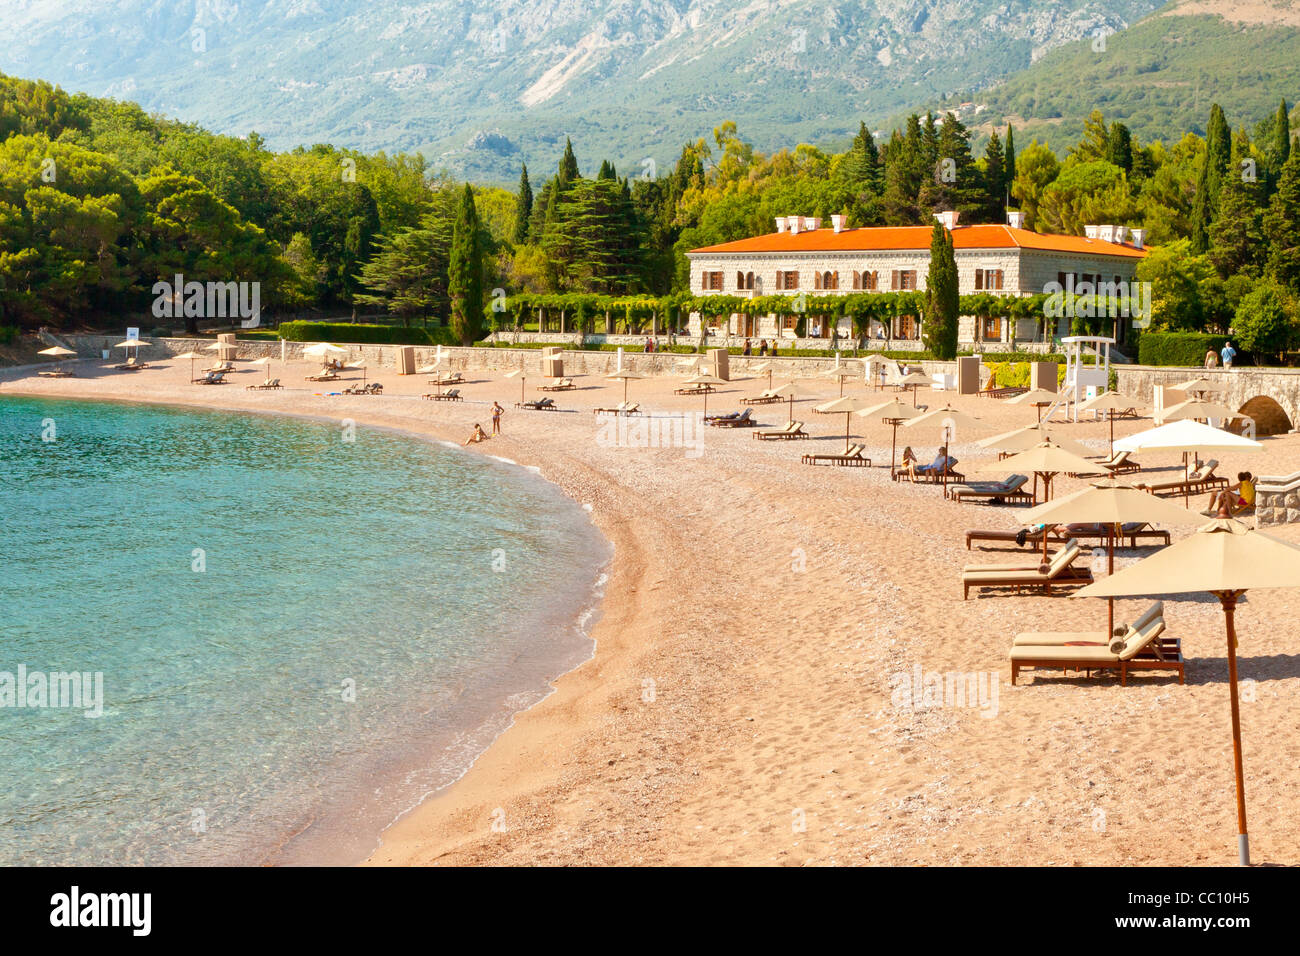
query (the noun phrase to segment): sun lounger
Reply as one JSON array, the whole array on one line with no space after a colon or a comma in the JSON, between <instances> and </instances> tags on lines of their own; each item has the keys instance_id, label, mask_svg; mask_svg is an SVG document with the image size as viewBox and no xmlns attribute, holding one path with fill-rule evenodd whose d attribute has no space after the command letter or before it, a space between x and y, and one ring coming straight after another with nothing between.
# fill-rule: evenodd
<instances>
[{"instance_id":1,"label":"sun lounger","mask_svg":"<svg viewBox=\"0 0 1300 956\"><path fill-rule=\"evenodd\" d=\"M1084 552L1075 539L1071 539L1046 565L1039 565L1030 569L989 566L965 569L962 574L963 600L967 599L971 589L1002 588L1014 588L1016 593L1027 588L1040 588L1050 596L1054 587L1088 583L1092 581L1092 571L1086 567L1077 567L1073 564Z\"/></svg>"},{"instance_id":2,"label":"sun lounger","mask_svg":"<svg viewBox=\"0 0 1300 956\"><path fill-rule=\"evenodd\" d=\"M209 372L232 372L236 370L233 362L225 361L203 370Z\"/></svg>"},{"instance_id":3,"label":"sun lounger","mask_svg":"<svg viewBox=\"0 0 1300 956\"><path fill-rule=\"evenodd\" d=\"M354 395L374 395L382 393L382 385L376 382L360 386L351 386L343 390L343 394Z\"/></svg>"},{"instance_id":4,"label":"sun lounger","mask_svg":"<svg viewBox=\"0 0 1300 956\"><path fill-rule=\"evenodd\" d=\"M459 372L454 373L429 380L428 384L441 385L464 384L463 374Z\"/></svg>"},{"instance_id":5,"label":"sun lounger","mask_svg":"<svg viewBox=\"0 0 1300 956\"><path fill-rule=\"evenodd\" d=\"M747 405L755 405L776 403L784 401L783 397L776 393L776 389L765 390L758 396L740 399L741 403Z\"/></svg>"},{"instance_id":6,"label":"sun lounger","mask_svg":"<svg viewBox=\"0 0 1300 956\"><path fill-rule=\"evenodd\" d=\"M422 395L421 398L434 401L464 401L459 389L450 389L443 393L427 393Z\"/></svg>"},{"instance_id":7,"label":"sun lounger","mask_svg":"<svg viewBox=\"0 0 1300 956\"><path fill-rule=\"evenodd\" d=\"M969 551L973 541L1011 542L1023 547L1041 543L1042 529L1022 529L1018 530L967 530L966 535L966 546ZM1149 522L1130 522L1122 525L1116 537L1121 546L1127 541L1130 547L1137 548L1139 540L1167 546L1171 540L1169 532L1152 528ZM1049 540L1061 541L1073 537L1081 539L1105 539L1107 535L1107 526L1094 523L1068 524L1064 535L1056 527L1048 530Z\"/></svg>"},{"instance_id":8,"label":"sun lounger","mask_svg":"<svg viewBox=\"0 0 1300 956\"><path fill-rule=\"evenodd\" d=\"M1017 634L1013 641L1013 646L1037 646L1062 647L1077 644L1107 646L1114 637L1124 637L1130 628L1137 631L1143 631L1152 621L1163 620L1163 601L1155 601L1137 618L1129 624L1117 624L1115 634L1109 636L1103 631L1071 632L1024 632Z\"/></svg>"},{"instance_id":9,"label":"sun lounger","mask_svg":"<svg viewBox=\"0 0 1300 956\"><path fill-rule=\"evenodd\" d=\"M327 369L323 369L318 374L305 377L305 380L318 382L335 381L340 377L332 371Z\"/></svg>"},{"instance_id":10,"label":"sun lounger","mask_svg":"<svg viewBox=\"0 0 1300 956\"><path fill-rule=\"evenodd\" d=\"M644 414L640 411L639 403L631 402L622 402L617 406L612 408L608 407L601 407L593 410L595 414L599 415L603 414L616 416L621 415L627 416Z\"/></svg>"},{"instance_id":11,"label":"sun lounger","mask_svg":"<svg viewBox=\"0 0 1300 956\"><path fill-rule=\"evenodd\" d=\"M1212 459L1202 463L1200 467L1185 478L1151 483L1140 483L1136 486L1159 496L1170 496L1196 494L1226 488L1229 483L1227 478L1213 474L1219 462Z\"/></svg>"},{"instance_id":12,"label":"sun lounger","mask_svg":"<svg viewBox=\"0 0 1300 956\"><path fill-rule=\"evenodd\" d=\"M130 371L145 369L149 367L147 363L139 363L135 357L131 357L123 363L114 366L114 370L132 370Z\"/></svg>"},{"instance_id":13,"label":"sun lounger","mask_svg":"<svg viewBox=\"0 0 1300 956\"><path fill-rule=\"evenodd\" d=\"M954 485L948 489L948 496L955 501L963 501L969 499L985 499L992 503L1016 503L1029 504L1033 502L1033 496L1022 488L1030 480L1024 475L1014 474L1000 482L973 482Z\"/></svg>"},{"instance_id":14,"label":"sun lounger","mask_svg":"<svg viewBox=\"0 0 1300 956\"><path fill-rule=\"evenodd\" d=\"M193 379L194 383L206 385L215 385L226 384L224 376L227 373L218 371L209 371L204 377L197 379Z\"/></svg>"},{"instance_id":15,"label":"sun lounger","mask_svg":"<svg viewBox=\"0 0 1300 956\"><path fill-rule=\"evenodd\" d=\"M1024 386L1008 386L1006 387L1000 387L986 388L979 390L978 394L980 397L1001 398L1007 398L1016 396L1024 393L1028 391L1028 387Z\"/></svg>"},{"instance_id":16,"label":"sun lounger","mask_svg":"<svg viewBox=\"0 0 1300 956\"><path fill-rule=\"evenodd\" d=\"M704 384L698 384L675 389L674 393L680 395L689 395L710 394L716 391L712 385Z\"/></svg>"},{"instance_id":17,"label":"sun lounger","mask_svg":"<svg viewBox=\"0 0 1300 956\"><path fill-rule=\"evenodd\" d=\"M752 409L746 408L741 412L735 415L720 418L706 419L706 424L717 427L736 428L753 427L758 424L752 417Z\"/></svg>"},{"instance_id":18,"label":"sun lounger","mask_svg":"<svg viewBox=\"0 0 1300 956\"><path fill-rule=\"evenodd\" d=\"M960 482L965 480L965 475L955 470L955 466L960 462L957 458L948 455L946 459L942 456L937 456L935 460L927 465L919 465L914 468L915 475L901 467L893 473L893 480L909 480L921 483Z\"/></svg>"},{"instance_id":19,"label":"sun lounger","mask_svg":"<svg viewBox=\"0 0 1300 956\"><path fill-rule=\"evenodd\" d=\"M802 456L801 463L812 464L826 463L831 465L868 467L872 464L870 459L863 456L866 446L861 444L854 444L845 452L841 454L806 454Z\"/></svg>"},{"instance_id":20,"label":"sun lounger","mask_svg":"<svg viewBox=\"0 0 1300 956\"><path fill-rule=\"evenodd\" d=\"M1115 452L1108 460L1099 463L1099 470L1095 472L1079 473L1070 473L1070 477L1107 477L1115 475L1141 472L1141 466L1137 463L1130 460L1131 453L1126 451Z\"/></svg>"},{"instance_id":21,"label":"sun lounger","mask_svg":"<svg viewBox=\"0 0 1300 956\"><path fill-rule=\"evenodd\" d=\"M562 378L553 380L545 385L538 386L538 389L544 391L552 391L567 390L576 388L573 382L570 378Z\"/></svg>"},{"instance_id":22,"label":"sun lounger","mask_svg":"<svg viewBox=\"0 0 1300 956\"><path fill-rule=\"evenodd\" d=\"M274 379L269 379L260 384L255 384L246 386L246 390L266 390L281 389L282 387L278 378Z\"/></svg>"},{"instance_id":23,"label":"sun lounger","mask_svg":"<svg viewBox=\"0 0 1300 956\"><path fill-rule=\"evenodd\" d=\"M1015 638L1010 654L1012 685L1016 684L1021 669L1054 669L1090 672L1094 670L1119 670L1121 685L1126 685L1129 672L1136 670L1168 670L1177 672L1180 684L1185 683L1185 664L1180 640L1164 636L1165 625L1161 606L1158 602L1120 635L1108 637L1099 633L1020 634Z\"/></svg>"},{"instance_id":24,"label":"sun lounger","mask_svg":"<svg viewBox=\"0 0 1300 956\"><path fill-rule=\"evenodd\" d=\"M777 440L806 439L810 437L808 433L803 432L803 422L790 422L783 428L776 431L755 432L753 437L762 440Z\"/></svg>"},{"instance_id":25,"label":"sun lounger","mask_svg":"<svg viewBox=\"0 0 1300 956\"><path fill-rule=\"evenodd\" d=\"M547 398L534 400L519 403L515 403L515 407L530 410L549 410L554 411L560 409L554 403L553 399Z\"/></svg>"},{"instance_id":26,"label":"sun lounger","mask_svg":"<svg viewBox=\"0 0 1300 956\"><path fill-rule=\"evenodd\" d=\"M37 373L39 377L60 378L71 377L75 377L75 372L60 369L60 370L41 371Z\"/></svg>"}]
</instances>

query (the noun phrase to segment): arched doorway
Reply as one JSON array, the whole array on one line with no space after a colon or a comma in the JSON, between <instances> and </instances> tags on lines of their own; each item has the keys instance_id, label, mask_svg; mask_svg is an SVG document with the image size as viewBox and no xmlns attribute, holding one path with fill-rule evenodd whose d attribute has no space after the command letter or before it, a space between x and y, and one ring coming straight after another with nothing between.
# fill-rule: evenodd
<instances>
[{"instance_id":1,"label":"arched doorway","mask_svg":"<svg viewBox=\"0 0 1300 956\"><path fill-rule=\"evenodd\" d=\"M1260 395L1248 400L1239 410L1240 414L1254 419L1257 437L1282 434L1292 431L1292 423L1285 411L1275 400L1268 396Z\"/></svg>"}]
</instances>

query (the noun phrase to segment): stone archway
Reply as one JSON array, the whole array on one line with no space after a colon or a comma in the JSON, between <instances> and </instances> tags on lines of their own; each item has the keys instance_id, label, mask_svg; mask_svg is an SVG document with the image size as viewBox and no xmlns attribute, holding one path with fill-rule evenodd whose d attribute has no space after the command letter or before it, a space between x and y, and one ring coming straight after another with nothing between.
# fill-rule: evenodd
<instances>
[{"instance_id":1,"label":"stone archway","mask_svg":"<svg viewBox=\"0 0 1300 956\"><path fill-rule=\"evenodd\" d=\"M1255 422L1256 436L1261 437L1289 433L1292 429L1293 425L1285 410L1277 401L1267 395L1257 395L1244 403L1239 409L1240 414L1247 416Z\"/></svg>"}]
</instances>

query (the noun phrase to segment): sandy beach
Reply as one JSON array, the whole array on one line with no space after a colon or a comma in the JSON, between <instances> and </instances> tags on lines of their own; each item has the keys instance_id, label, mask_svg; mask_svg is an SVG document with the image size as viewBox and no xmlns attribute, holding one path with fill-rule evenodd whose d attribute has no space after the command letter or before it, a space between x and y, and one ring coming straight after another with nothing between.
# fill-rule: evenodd
<instances>
[{"instance_id":1,"label":"sandy beach","mask_svg":"<svg viewBox=\"0 0 1300 956\"><path fill-rule=\"evenodd\" d=\"M554 694L520 716L457 783L434 795L385 832L370 865L560 864L945 865L1233 865L1237 857L1223 616L1209 595L1167 602L1165 618L1188 658L1186 686L1164 673L1129 679L1036 672L1011 687L1007 652L1016 631L1104 629L1105 601L996 593L962 599L962 565L1015 560L1017 550L965 550L965 529L1019 527L1019 508L953 503L936 487L889 480L890 427L854 416L851 428L875 462L870 469L801 466L801 454L843 450L845 418L811 410L840 391L833 380L798 380L794 415L814 436L807 442L758 442L747 429L705 429L703 449L618 447L591 411L621 401L624 384L580 375L576 390L552 394L561 413L517 411L521 385L494 372L467 371L461 403L421 401L427 377L370 371L385 387L380 396L330 396L304 378L314 367L299 361L270 371L289 386L281 392L247 391L265 373L245 366L224 387L191 386L189 361L163 360L140 372L113 372L108 362L80 362L76 379L38 379L33 369L0 370L0 400L17 395L154 402L334 419L463 442L475 421L490 426L490 402L505 404L504 434L471 449L534 467L584 506L616 549L590 662L557 680ZM1249 593L1238 612L1246 789L1256 863L1300 864L1300 740L1294 703L1300 693L1299 592ZM971 442L1035 421L1034 408L923 390L920 403L951 402L985 425L953 442L962 470L972 478L997 455ZM987 707L898 707L892 688L918 670L995 675ZM1265 438L1263 454L1224 459L1219 473L1286 474L1300 463L1300 436ZM629 397L654 414L699 410L700 398L672 395L681 379L651 378L629 382ZM765 379L731 382L709 397L709 411L733 410L768 384ZM933 459L940 435L938 428L899 428L898 441ZM1100 451L1107 445L1104 421L1062 425L1061 432ZM1179 455L1135 455L1159 479L1182 469ZM774 428L786 423L789 405L756 407L755 417ZM1150 602L1117 601L1116 620L1132 618ZM1145 418L1116 424L1116 436L1152 427ZM1060 476L1053 493L1065 495L1085 482ZM1269 532L1300 543L1300 525ZM1124 549L1117 567L1151 552Z\"/></svg>"}]
</instances>

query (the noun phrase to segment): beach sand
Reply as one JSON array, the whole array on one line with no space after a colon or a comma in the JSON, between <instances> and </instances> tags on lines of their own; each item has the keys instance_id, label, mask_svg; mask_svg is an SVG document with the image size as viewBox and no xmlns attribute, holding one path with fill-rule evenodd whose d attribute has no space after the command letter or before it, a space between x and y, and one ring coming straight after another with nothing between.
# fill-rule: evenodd
<instances>
[{"instance_id":1,"label":"beach sand","mask_svg":"<svg viewBox=\"0 0 1300 956\"><path fill-rule=\"evenodd\" d=\"M1011 687L1006 653L1017 631L1105 629L1106 602L1065 597L961 595L962 565L1015 560L1016 550L965 550L966 528L1017 528L1019 509L947 502L938 487L889 481L890 427L854 417L852 432L869 445L873 468L803 467L799 455L843 449L845 416L815 414L811 405L839 394L833 380L800 380L794 414L815 436L807 442L758 442L745 430L706 429L703 449L616 447L590 410L622 400L623 384L579 376L577 390L552 394L563 413L516 411L521 385L496 373L467 371L463 404L417 401L427 379L379 370L383 396L325 396L303 378L313 367L301 362L270 371L292 386L281 393L244 390L265 373L249 368L220 388L188 385L189 363L172 360L141 372L117 373L83 361L79 378L48 381L25 369L0 372L0 394L136 400L321 417L386 427L462 442L495 398L507 406L503 436L472 448L539 469L590 512L616 549L591 661L556 681L554 694L520 716L459 781L430 798L387 830L370 864L999 864L1006 865L1233 864L1236 832L1223 615L1209 595L1167 602L1165 618L1188 658L1186 687L1170 676L1092 677L1040 672ZM1294 624L1300 592L1249 593L1238 613L1245 775L1255 861L1300 864L1300 645ZM894 702L893 687L920 671L995 675L997 705L909 709ZM959 433L952 450L970 477L997 457L969 442L1036 420L1033 408L923 391L921 403L952 403L986 423L975 434ZM1264 454L1225 459L1220 473L1289 474L1300 460L1300 437L1266 438ZM673 396L679 378L631 381L628 396L654 413L699 409L700 398ZM738 399L767 387L766 379L734 382L708 398L710 411L740 408ZM938 428L899 429L899 439L929 461L938 445ZM1100 450L1106 442L1105 423L1062 425L1066 434ZM1158 479L1182 470L1179 455L1135 455ZM760 422L784 425L789 405L756 408ZM1117 601L1116 620L1134 617L1148 601ZM1144 420L1116 423L1117 436L1148 428ZM1055 495L1081 488L1083 481L1061 477ZM1300 526L1269 531L1300 543ZM1119 567L1149 552L1122 550Z\"/></svg>"}]
</instances>

